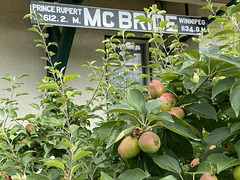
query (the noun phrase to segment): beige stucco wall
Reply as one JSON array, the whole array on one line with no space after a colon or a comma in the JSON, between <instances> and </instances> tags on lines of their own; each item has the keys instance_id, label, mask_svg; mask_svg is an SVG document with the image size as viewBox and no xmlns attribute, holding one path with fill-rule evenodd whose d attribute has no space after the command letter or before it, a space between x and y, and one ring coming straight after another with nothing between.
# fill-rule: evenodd
<instances>
[{"instance_id":1,"label":"beige stucco wall","mask_svg":"<svg viewBox=\"0 0 240 180\"><path fill-rule=\"evenodd\" d=\"M35 112L33 108L29 107L29 104L36 100L33 98L40 94L36 91L37 86L35 82L40 81L47 74L43 68L46 63L40 59L40 56L44 56L44 52L40 49L35 47L34 39L38 38L37 34L26 30L31 27L31 25L28 19L23 20L23 16L29 12L29 0L15 0L11 1L5 0L0 0L0 65L0 76L8 73L12 73L18 76L23 73L29 73L32 75L24 80L24 85L21 89L21 91L30 93L31 95L20 98L20 116L30 112ZM76 99L76 102L80 104L84 102L90 96L89 92L84 92L85 86L94 86L94 84L89 82L87 76L90 71L86 69L82 69L81 66L87 62L85 61L96 61L99 66L101 63L101 56L103 55L94 51L99 48L104 48L102 41L105 35L111 35L116 34L116 31L91 29L77 29L66 71L66 74L79 73L82 78L68 83L83 92L83 96ZM106 0L84 0L83 5L89 6L110 8L119 9L135 10L140 11L145 7L148 7L156 1L152 0L114 0L110 1ZM167 3L163 6L166 8L168 14L184 14L185 12L183 4L173 3ZM196 16L200 15L199 6L194 6L194 10L190 9L190 15ZM0 79L0 97L5 95L2 89L6 87L6 82ZM142 33L136 33L138 37L142 37Z\"/></svg>"}]
</instances>

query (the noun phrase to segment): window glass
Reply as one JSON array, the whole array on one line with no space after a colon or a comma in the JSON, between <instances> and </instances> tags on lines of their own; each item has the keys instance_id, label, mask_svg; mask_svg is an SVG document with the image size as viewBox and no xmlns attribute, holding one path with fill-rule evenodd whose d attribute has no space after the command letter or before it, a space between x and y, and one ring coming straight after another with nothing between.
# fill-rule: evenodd
<instances>
[{"instance_id":1,"label":"window glass","mask_svg":"<svg viewBox=\"0 0 240 180\"><path fill-rule=\"evenodd\" d=\"M135 43L135 45L131 45L127 47L128 54L124 57L126 58L129 56L136 57L134 58L129 59L131 60L126 61L126 68L131 71L129 72L127 77L126 78L127 81L135 81L139 82L143 85L147 84L146 79L138 79L141 74L148 74L147 71L147 65L146 52L146 47L145 47L147 43L145 44ZM123 69L119 66L120 67L114 70L112 69L109 71L115 74L115 76L112 76L113 80L113 83L119 83L123 81L123 77L122 74L124 73L124 69ZM117 49L117 53L119 53L121 49ZM118 67L116 64L113 64L113 66ZM123 61L122 57L120 60Z\"/></svg>"}]
</instances>

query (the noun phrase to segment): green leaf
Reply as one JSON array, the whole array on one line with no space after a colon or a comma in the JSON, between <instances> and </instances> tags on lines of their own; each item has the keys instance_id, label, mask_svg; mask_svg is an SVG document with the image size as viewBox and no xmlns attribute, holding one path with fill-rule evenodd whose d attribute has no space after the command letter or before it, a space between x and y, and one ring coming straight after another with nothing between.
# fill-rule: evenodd
<instances>
[{"instance_id":1,"label":"green leaf","mask_svg":"<svg viewBox=\"0 0 240 180\"><path fill-rule=\"evenodd\" d=\"M122 139L124 137L128 135L132 132L133 132L133 130L137 127L133 126L129 128L122 131L117 137L114 142L115 143Z\"/></svg>"},{"instance_id":2,"label":"green leaf","mask_svg":"<svg viewBox=\"0 0 240 180\"><path fill-rule=\"evenodd\" d=\"M233 15L231 14L236 13L240 11L240 4L236 4L238 5L231 6L228 8L227 12L229 15Z\"/></svg>"},{"instance_id":3,"label":"green leaf","mask_svg":"<svg viewBox=\"0 0 240 180\"><path fill-rule=\"evenodd\" d=\"M230 127L230 134L233 135L236 131L240 130L240 122L235 122L237 123L233 123Z\"/></svg>"},{"instance_id":4,"label":"green leaf","mask_svg":"<svg viewBox=\"0 0 240 180\"><path fill-rule=\"evenodd\" d=\"M169 175L163 178L158 179L160 180L178 180L178 178L177 178L172 175Z\"/></svg>"},{"instance_id":5,"label":"green leaf","mask_svg":"<svg viewBox=\"0 0 240 180\"><path fill-rule=\"evenodd\" d=\"M235 82L234 78L228 77L230 78L225 78L221 80L219 80L213 88L212 91L212 98L221 93L225 91L230 90L230 88L234 83Z\"/></svg>"},{"instance_id":6,"label":"green leaf","mask_svg":"<svg viewBox=\"0 0 240 180\"><path fill-rule=\"evenodd\" d=\"M0 116L4 117L5 113L6 112L2 109L0 109Z\"/></svg>"},{"instance_id":7,"label":"green leaf","mask_svg":"<svg viewBox=\"0 0 240 180\"><path fill-rule=\"evenodd\" d=\"M40 110L40 106L39 105L35 103L32 103L29 105L37 110Z\"/></svg>"},{"instance_id":8,"label":"green leaf","mask_svg":"<svg viewBox=\"0 0 240 180\"><path fill-rule=\"evenodd\" d=\"M73 167L71 171L71 175L73 175L79 168L83 166L83 163L80 163L74 166Z\"/></svg>"},{"instance_id":9,"label":"green leaf","mask_svg":"<svg viewBox=\"0 0 240 180\"><path fill-rule=\"evenodd\" d=\"M220 54L208 54L209 57L214 58L220 61L228 63L237 66L235 67L240 67L240 62L237 60L232 56Z\"/></svg>"},{"instance_id":10,"label":"green leaf","mask_svg":"<svg viewBox=\"0 0 240 180\"><path fill-rule=\"evenodd\" d=\"M200 59L200 55L199 51L193 50L185 50L183 51L189 58L193 58L193 59L198 61Z\"/></svg>"},{"instance_id":11,"label":"green leaf","mask_svg":"<svg viewBox=\"0 0 240 180\"><path fill-rule=\"evenodd\" d=\"M199 140L196 136L195 132L194 131L189 124L185 121L181 119L179 119L173 116L174 123L171 123L167 121L162 121L163 124L165 128L166 128L180 135L194 140L199 141Z\"/></svg>"},{"instance_id":12,"label":"green leaf","mask_svg":"<svg viewBox=\"0 0 240 180\"><path fill-rule=\"evenodd\" d=\"M75 153L73 157L73 161L75 162L80 159L91 154L93 152L87 151L79 151Z\"/></svg>"},{"instance_id":13,"label":"green leaf","mask_svg":"<svg viewBox=\"0 0 240 180\"><path fill-rule=\"evenodd\" d=\"M46 89L50 89L57 90L58 89L58 85L56 83L52 82L46 82L48 83L41 84L38 89L40 91L42 91Z\"/></svg>"},{"instance_id":14,"label":"green leaf","mask_svg":"<svg viewBox=\"0 0 240 180\"><path fill-rule=\"evenodd\" d=\"M136 110L131 106L126 103L121 103L123 104L119 104L111 106L107 111L107 113L112 113L116 112L121 113L125 113L133 116L137 118L139 117L139 112Z\"/></svg>"},{"instance_id":15,"label":"green leaf","mask_svg":"<svg viewBox=\"0 0 240 180\"><path fill-rule=\"evenodd\" d=\"M230 136L230 129L226 127L220 127L222 128L218 128L212 131L204 140L205 143L210 146L211 145L217 145L224 141L226 139Z\"/></svg>"},{"instance_id":16,"label":"green leaf","mask_svg":"<svg viewBox=\"0 0 240 180\"><path fill-rule=\"evenodd\" d=\"M235 112L237 118L239 116L240 106L240 92L239 94L240 90L240 80L237 80L233 85L231 88L230 93L230 99L231 105Z\"/></svg>"},{"instance_id":17,"label":"green leaf","mask_svg":"<svg viewBox=\"0 0 240 180\"><path fill-rule=\"evenodd\" d=\"M144 16L138 16L133 19L139 19L138 23L139 22L147 22L151 24L153 23L153 20L151 18L147 18Z\"/></svg>"},{"instance_id":18,"label":"green leaf","mask_svg":"<svg viewBox=\"0 0 240 180\"><path fill-rule=\"evenodd\" d=\"M209 174L213 173L212 172L211 167L211 163L207 161L203 161L205 162L201 162L198 166L196 171L194 172L187 172L187 174L192 174L190 175L197 174L206 174L204 173Z\"/></svg>"},{"instance_id":19,"label":"green leaf","mask_svg":"<svg viewBox=\"0 0 240 180\"><path fill-rule=\"evenodd\" d=\"M71 80L73 79L80 78L80 75L75 73L76 74L66 75L64 77L63 82L66 83Z\"/></svg>"},{"instance_id":20,"label":"green leaf","mask_svg":"<svg viewBox=\"0 0 240 180\"><path fill-rule=\"evenodd\" d=\"M240 140L238 140L238 141L234 143L234 148L237 153L238 158L240 155Z\"/></svg>"},{"instance_id":21,"label":"green leaf","mask_svg":"<svg viewBox=\"0 0 240 180\"><path fill-rule=\"evenodd\" d=\"M171 115L167 112L160 112L156 114L149 114L148 113L147 118L149 122L156 121L166 121L174 123L174 122Z\"/></svg>"},{"instance_id":22,"label":"green leaf","mask_svg":"<svg viewBox=\"0 0 240 180\"><path fill-rule=\"evenodd\" d=\"M99 141L99 145L100 143L101 145L108 136L111 130L115 125L117 122L115 121L109 121L105 123L100 126L97 130L97 136Z\"/></svg>"},{"instance_id":23,"label":"green leaf","mask_svg":"<svg viewBox=\"0 0 240 180\"><path fill-rule=\"evenodd\" d=\"M81 127L75 124L71 124L73 125L70 125L70 131L72 134L76 132L76 131Z\"/></svg>"},{"instance_id":24,"label":"green leaf","mask_svg":"<svg viewBox=\"0 0 240 180\"><path fill-rule=\"evenodd\" d=\"M118 121L112 128L110 132L109 133L107 143L106 149L107 149L113 145L121 132L125 130L130 128L131 126L127 123L123 121Z\"/></svg>"},{"instance_id":25,"label":"green leaf","mask_svg":"<svg viewBox=\"0 0 240 180\"><path fill-rule=\"evenodd\" d=\"M67 102L68 98L64 97L59 97L61 98L58 98L57 97L56 102L64 104Z\"/></svg>"},{"instance_id":26,"label":"green leaf","mask_svg":"<svg viewBox=\"0 0 240 180\"><path fill-rule=\"evenodd\" d=\"M69 148L73 148L73 147L72 143L68 142L63 142L65 143L61 143L63 144L69 147Z\"/></svg>"},{"instance_id":27,"label":"green leaf","mask_svg":"<svg viewBox=\"0 0 240 180\"><path fill-rule=\"evenodd\" d=\"M4 76L0 76L0 79L6 80L10 82L11 82L11 79Z\"/></svg>"},{"instance_id":28,"label":"green leaf","mask_svg":"<svg viewBox=\"0 0 240 180\"><path fill-rule=\"evenodd\" d=\"M54 46L58 47L58 44L55 42L50 42L49 41L48 46Z\"/></svg>"},{"instance_id":29,"label":"green leaf","mask_svg":"<svg viewBox=\"0 0 240 180\"><path fill-rule=\"evenodd\" d=\"M138 78L138 79L149 78L152 76L145 74L141 74Z\"/></svg>"},{"instance_id":30,"label":"green leaf","mask_svg":"<svg viewBox=\"0 0 240 180\"><path fill-rule=\"evenodd\" d=\"M126 38L130 37L134 37L136 36L132 33L127 33Z\"/></svg>"},{"instance_id":31,"label":"green leaf","mask_svg":"<svg viewBox=\"0 0 240 180\"><path fill-rule=\"evenodd\" d=\"M29 93L22 92L18 92L16 95L16 97L25 95L29 95Z\"/></svg>"},{"instance_id":32,"label":"green leaf","mask_svg":"<svg viewBox=\"0 0 240 180\"><path fill-rule=\"evenodd\" d=\"M152 38L147 42L150 43L157 43L162 44L162 39L158 38Z\"/></svg>"},{"instance_id":33,"label":"green leaf","mask_svg":"<svg viewBox=\"0 0 240 180\"><path fill-rule=\"evenodd\" d=\"M204 10L211 10L211 6L212 5L208 4L207 5L202 7L201 9Z\"/></svg>"},{"instance_id":34,"label":"green leaf","mask_svg":"<svg viewBox=\"0 0 240 180\"><path fill-rule=\"evenodd\" d=\"M207 157L206 161L208 161L217 166L217 174L218 174L223 171L231 167L235 166L240 165L240 159L235 159L231 157L229 157L223 154L217 153L213 154L211 154Z\"/></svg>"},{"instance_id":35,"label":"green leaf","mask_svg":"<svg viewBox=\"0 0 240 180\"><path fill-rule=\"evenodd\" d=\"M147 112L148 114L152 113L155 114L159 112L160 112L161 108L164 103L162 101L156 100L151 100L147 102L146 105Z\"/></svg>"},{"instance_id":36,"label":"green leaf","mask_svg":"<svg viewBox=\"0 0 240 180\"><path fill-rule=\"evenodd\" d=\"M59 168L63 170L64 170L65 166L64 165L61 161L54 159L55 160L50 160L47 162L43 164L46 166L51 166Z\"/></svg>"},{"instance_id":37,"label":"green leaf","mask_svg":"<svg viewBox=\"0 0 240 180\"><path fill-rule=\"evenodd\" d=\"M106 54L106 51L102 49L96 49L96 52L100 52L101 53Z\"/></svg>"},{"instance_id":38,"label":"green leaf","mask_svg":"<svg viewBox=\"0 0 240 180\"><path fill-rule=\"evenodd\" d=\"M101 175L100 180L114 180L112 177L107 174L103 172L101 172Z\"/></svg>"},{"instance_id":39,"label":"green leaf","mask_svg":"<svg viewBox=\"0 0 240 180\"><path fill-rule=\"evenodd\" d=\"M128 170L123 173L119 176L118 176L117 180L141 180L146 178L150 176L147 174L142 170L138 168L136 168L134 169Z\"/></svg>"},{"instance_id":40,"label":"green leaf","mask_svg":"<svg viewBox=\"0 0 240 180\"><path fill-rule=\"evenodd\" d=\"M233 34L234 34L234 31L232 30L222 30L224 31L217 32L214 36L214 37L222 35Z\"/></svg>"},{"instance_id":41,"label":"green leaf","mask_svg":"<svg viewBox=\"0 0 240 180\"><path fill-rule=\"evenodd\" d=\"M52 28L53 26L49 24L45 25L44 25L42 29L43 30L47 28Z\"/></svg>"},{"instance_id":42,"label":"green leaf","mask_svg":"<svg viewBox=\"0 0 240 180\"><path fill-rule=\"evenodd\" d=\"M203 118L210 119L218 120L217 119L217 114L215 109L212 105L205 103L196 104L198 103L194 104L192 104L188 106L185 107L186 109L190 111L194 114L199 116Z\"/></svg>"},{"instance_id":43,"label":"green leaf","mask_svg":"<svg viewBox=\"0 0 240 180\"><path fill-rule=\"evenodd\" d=\"M27 180L49 180L51 179L47 176L39 174L32 174L28 176L27 175Z\"/></svg>"},{"instance_id":44,"label":"green leaf","mask_svg":"<svg viewBox=\"0 0 240 180\"><path fill-rule=\"evenodd\" d=\"M164 29L166 26L168 22L169 21L161 21L160 24L161 29Z\"/></svg>"},{"instance_id":45,"label":"green leaf","mask_svg":"<svg viewBox=\"0 0 240 180\"><path fill-rule=\"evenodd\" d=\"M155 158L153 158L153 160L157 165L163 169L165 169L166 170L180 175L182 171L182 170L180 166L178 161L172 157L167 155L161 155Z\"/></svg>"},{"instance_id":46,"label":"green leaf","mask_svg":"<svg viewBox=\"0 0 240 180\"><path fill-rule=\"evenodd\" d=\"M34 16L31 14L27 14L22 18L24 19L28 18L32 18Z\"/></svg>"},{"instance_id":47,"label":"green leaf","mask_svg":"<svg viewBox=\"0 0 240 180\"><path fill-rule=\"evenodd\" d=\"M80 111L78 111L73 114L72 118L75 119L84 115L88 114L89 112L82 110Z\"/></svg>"},{"instance_id":48,"label":"green leaf","mask_svg":"<svg viewBox=\"0 0 240 180\"><path fill-rule=\"evenodd\" d=\"M146 100L143 94L140 90L136 89L129 89L127 92L126 97L127 103L137 110L140 114L145 114L146 112Z\"/></svg>"},{"instance_id":49,"label":"green leaf","mask_svg":"<svg viewBox=\"0 0 240 180\"><path fill-rule=\"evenodd\" d=\"M22 79L21 78L30 76L31 75L27 73L23 73L25 74L20 74L22 75L18 76L18 79Z\"/></svg>"}]
</instances>

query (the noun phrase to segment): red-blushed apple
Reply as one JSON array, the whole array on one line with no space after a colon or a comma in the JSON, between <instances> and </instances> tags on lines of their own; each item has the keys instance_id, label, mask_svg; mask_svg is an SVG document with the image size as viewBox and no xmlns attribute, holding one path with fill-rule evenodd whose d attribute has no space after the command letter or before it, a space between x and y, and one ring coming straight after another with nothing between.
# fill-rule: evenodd
<instances>
[{"instance_id":1,"label":"red-blushed apple","mask_svg":"<svg viewBox=\"0 0 240 180\"><path fill-rule=\"evenodd\" d=\"M30 133L35 130L36 130L36 126L31 124L29 124L26 126L26 130L29 134Z\"/></svg>"},{"instance_id":2,"label":"red-blushed apple","mask_svg":"<svg viewBox=\"0 0 240 180\"><path fill-rule=\"evenodd\" d=\"M170 93L164 93L158 98L156 99L159 100L163 102L164 104L161 109L163 111L168 111L172 108L170 107L174 107L176 104L176 99L174 95Z\"/></svg>"},{"instance_id":3,"label":"red-blushed apple","mask_svg":"<svg viewBox=\"0 0 240 180\"><path fill-rule=\"evenodd\" d=\"M169 111L171 107L171 106L167 99L163 97L160 97L156 99L159 100L163 102L164 103L161 108L161 111Z\"/></svg>"},{"instance_id":4,"label":"red-blushed apple","mask_svg":"<svg viewBox=\"0 0 240 180\"><path fill-rule=\"evenodd\" d=\"M165 89L164 85L159 81L158 80L154 80L150 82L149 87L149 95L154 99L158 98L159 97L164 93Z\"/></svg>"},{"instance_id":5,"label":"red-blushed apple","mask_svg":"<svg viewBox=\"0 0 240 180\"><path fill-rule=\"evenodd\" d=\"M200 179L201 180L218 180L218 179L215 175L207 174L203 174Z\"/></svg>"},{"instance_id":6,"label":"red-blushed apple","mask_svg":"<svg viewBox=\"0 0 240 180\"><path fill-rule=\"evenodd\" d=\"M26 141L30 138L28 137L24 138L21 142L23 143L21 144L26 144Z\"/></svg>"},{"instance_id":7,"label":"red-blushed apple","mask_svg":"<svg viewBox=\"0 0 240 180\"><path fill-rule=\"evenodd\" d=\"M163 93L160 98L164 98L169 102L171 107L174 107L175 106L177 101L175 96L171 93Z\"/></svg>"},{"instance_id":8,"label":"red-blushed apple","mask_svg":"<svg viewBox=\"0 0 240 180\"><path fill-rule=\"evenodd\" d=\"M200 159L199 158L195 158L191 161L190 165L192 168L200 164Z\"/></svg>"},{"instance_id":9,"label":"red-blushed apple","mask_svg":"<svg viewBox=\"0 0 240 180\"><path fill-rule=\"evenodd\" d=\"M134 137L128 136L124 138L120 144L118 148L118 152L121 156L121 157L125 159L129 159L134 157L138 155L140 151L140 149L138 143L138 139Z\"/></svg>"},{"instance_id":10,"label":"red-blushed apple","mask_svg":"<svg viewBox=\"0 0 240 180\"><path fill-rule=\"evenodd\" d=\"M156 153L159 149L161 145L160 139L157 134L156 134L153 132L147 131L143 133L140 137L138 143L141 150L146 153Z\"/></svg>"},{"instance_id":11,"label":"red-blushed apple","mask_svg":"<svg viewBox=\"0 0 240 180\"><path fill-rule=\"evenodd\" d=\"M182 108L178 107L173 107L169 110L171 111L167 111L170 112L168 113L175 116L181 119L183 119L185 117L185 113Z\"/></svg>"},{"instance_id":12,"label":"red-blushed apple","mask_svg":"<svg viewBox=\"0 0 240 180\"><path fill-rule=\"evenodd\" d=\"M234 179L236 180L240 180L240 166L238 166L234 169L234 173L233 176L234 174Z\"/></svg>"}]
</instances>

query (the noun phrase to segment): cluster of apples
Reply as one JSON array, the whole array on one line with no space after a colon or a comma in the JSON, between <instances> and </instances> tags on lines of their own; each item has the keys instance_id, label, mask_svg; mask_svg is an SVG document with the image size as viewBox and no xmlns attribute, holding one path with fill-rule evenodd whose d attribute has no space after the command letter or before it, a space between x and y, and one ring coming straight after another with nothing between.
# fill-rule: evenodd
<instances>
[{"instance_id":1,"label":"cluster of apples","mask_svg":"<svg viewBox=\"0 0 240 180\"><path fill-rule=\"evenodd\" d=\"M155 132L147 131L143 132L139 131L139 128L136 128L133 133L123 139L118 148L118 152L121 156L121 157L125 159L129 159L134 157L138 155L141 150L146 153L152 154L157 152L159 149L161 145L161 143L160 139L157 134L153 133Z\"/></svg>"},{"instance_id":2,"label":"cluster of apples","mask_svg":"<svg viewBox=\"0 0 240 180\"><path fill-rule=\"evenodd\" d=\"M185 115L185 114L182 108L178 107L175 107L177 102L177 100L175 96L171 93L166 93L165 90L165 86L158 80L154 80L150 82L149 87L149 100L154 99L162 101L165 104L161 107L161 111L165 111L169 112L169 114L173 115L181 119L183 119Z\"/></svg>"}]
</instances>

